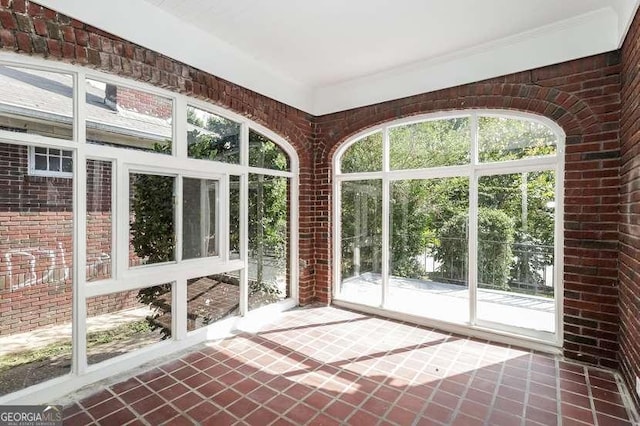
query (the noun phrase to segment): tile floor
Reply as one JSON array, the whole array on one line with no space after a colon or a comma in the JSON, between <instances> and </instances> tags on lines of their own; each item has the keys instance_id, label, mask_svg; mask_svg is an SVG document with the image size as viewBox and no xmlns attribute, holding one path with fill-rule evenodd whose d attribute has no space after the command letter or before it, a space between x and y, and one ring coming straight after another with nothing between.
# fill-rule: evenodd
<instances>
[{"instance_id":1,"label":"tile floor","mask_svg":"<svg viewBox=\"0 0 640 426\"><path fill-rule=\"evenodd\" d=\"M95 393L65 407L65 424L144 425L216 425L235 424L258 425L377 425L598 425L602 426L631 425L630 416L614 374L527 350L484 342L431 329L334 308L320 307L292 311L257 334L244 334L198 347L188 354L113 385L105 386Z\"/></svg>"}]
</instances>

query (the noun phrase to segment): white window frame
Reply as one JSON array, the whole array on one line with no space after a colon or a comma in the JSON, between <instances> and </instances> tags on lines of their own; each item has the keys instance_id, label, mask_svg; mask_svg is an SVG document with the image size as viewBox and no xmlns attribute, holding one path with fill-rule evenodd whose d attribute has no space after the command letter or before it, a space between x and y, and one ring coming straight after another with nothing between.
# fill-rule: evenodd
<instances>
[{"instance_id":1,"label":"white window frame","mask_svg":"<svg viewBox=\"0 0 640 426\"><path fill-rule=\"evenodd\" d=\"M65 140L34 134L24 134L0 129L0 142L25 146L39 146L73 151L73 236L72 373L0 397L0 404L23 403L44 403L63 396L83 386L121 373L135 367L207 340L228 336L236 329L251 329L273 319L273 315L298 305L299 246L298 242L299 212L298 204L299 160L294 147L275 132L241 115L206 102L153 86L86 68L8 52L0 52L0 65L69 74L73 80L73 140ZM181 261L182 219L182 204L180 187L176 199L176 261L135 268L128 268L129 174L131 170L176 175L181 186L181 176L219 180L218 256ZM285 300L248 312L247 206L249 173L286 177L289 181L290 211L288 227L290 248L288 261L290 295ZM166 340L94 365L87 365L86 348L86 302L88 298L138 289L165 283L172 284L172 337ZM172 99L172 151L171 155L86 143L85 82L87 78L143 91ZM112 271L109 279L86 282L87 217L86 200L87 159L109 161L112 165ZM226 319L187 333L187 279L209 275L240 270L240 315ZM187 158L187 105L192 106L241 124L240 164L235 164ZM265 136L281 148L289 157L289 172L251 167L248 163L248 142L249 128ZM240 259L229 259L227 233L229 217L228 181L230 175L240 176Z\"/></svg>"},{"instance_id":2,"label":"white window frame","mask_svg":"<svg viewBox=\"0 0 640 426\"><path fill-rule=\"evenodd\" d=\"M53 147L34 146L30 145L28 148L28 175L35 176L57 178L73 178L73 172L55 171L48 169L49 165L49 158L52 156L60 158L61 164L61 170L62 168L62 158L70 158L73 166L73 151L68 149L61 149ZM47 170L36 169L36 155L41 156L45 156L47 160ZM61 153L59 156L50 154L50 150L59 149ZM46 154L35 153L36 148L44 149L48 150ZM62 151L71 151L71 157L62 156Z\"/></svg>"},{"instance_id":3,"label":"white window frame","mask_svg":"<svg viewBox=\"0 0 640 426\"><path fill-rule=\"evenodd\" d=\"M469 109L430 113L387 122L364 130L351 137L336 150L332 159L333 181L333 246L332 297L336 305L352 308L381 315L419 323L473 336L520 345L558 354L562 346L563 324L564 180L564 162L565 134L558 124L545 117L525 112L495 109ZM483 176L545 170L554 171L556 177L554 238L555 328L553 333L534 330L525 330L483 320L477 318L477 225L478 203L478 177ZM387 306L389 291L389 260L390 228L389 224L390 182L397 180L441 178L445 177L469 177L469 215L470 219L468 279L469 293L469 322L447 322L438 319L418 316L390 310ZM369 306L342 299L339 290L341 279L341 182L376 179L382 181L382 293L380 306ZM471 132L470 163L462 165L403 170L390 170L390 152L389 129L394 127L428 121L439 120L469 116ZM556 135L556 154L499 162L480 162L478 154L478 119L482 116L498 117L532 121L544 125ZM377 132L383 132L383 162L382 171L341 173L341 158L348 148L363 138Z\"/></svg>"}]
</instances>

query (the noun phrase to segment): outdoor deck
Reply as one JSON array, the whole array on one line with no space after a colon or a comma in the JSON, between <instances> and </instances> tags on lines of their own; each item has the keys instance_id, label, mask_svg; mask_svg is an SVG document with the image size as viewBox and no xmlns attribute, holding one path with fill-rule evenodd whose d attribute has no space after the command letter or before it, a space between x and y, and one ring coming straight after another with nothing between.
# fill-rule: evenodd
<instances>
[{"instance_id":1,"label":"outdoor deck","mask_svg":"<svg viewBox=\"0 0 640 426\"><path fill-rule=\"evenodd\" d=\"M387 309L456 323L468 321L469 301L467 287L433 281L390 277L389 298L386 305ZM478 289L478 317L483 320L528 329L553 332L555 328L554 303L553 299L543 297L496 290ZM367 273L356 277L347 279L342 283L340 299L352 302L373 306L380 306L382 290L380 275Z\"/></svg>"}]
</instances>

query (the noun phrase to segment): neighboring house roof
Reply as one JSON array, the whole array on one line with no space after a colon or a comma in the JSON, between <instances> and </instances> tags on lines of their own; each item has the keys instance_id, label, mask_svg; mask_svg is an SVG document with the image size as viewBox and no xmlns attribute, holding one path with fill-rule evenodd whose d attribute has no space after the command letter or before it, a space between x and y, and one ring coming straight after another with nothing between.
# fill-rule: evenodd
<instances>
[{"instance_id":1,"label":"neighboring house roof","mask_svg":"<svg viewBox=\"0 0 640 426\"><path fill-rule=\"evenodd\" d=\"M27 69L0 66L0 84L2 95L0 99L0 113L36 118L56 123L72 124L73 110L73 99L72 76L64 74ZM153 140L164 140L172 138L172 128L170 120L164 119L119 108L114 109L105 104L105 90L87 81L85 85L86 101L87 128L112 133Z\"/></svg>"}]
</instances>

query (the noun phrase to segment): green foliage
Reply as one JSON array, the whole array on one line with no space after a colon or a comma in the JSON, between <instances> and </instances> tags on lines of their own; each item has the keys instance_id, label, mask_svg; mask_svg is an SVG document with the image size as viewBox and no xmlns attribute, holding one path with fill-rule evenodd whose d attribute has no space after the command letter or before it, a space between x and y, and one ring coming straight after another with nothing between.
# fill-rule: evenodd
<instances>
[{"instance_id":1,"label":"green foliage","mask_svg":"<svg viewBox=\"0 0 640 426\"><path fill-rule=\"evenodd\" d=\"M278 145L266 137L251 130L249 132L249 165L255 167L272 169L285 171L289 169L289 157Z\"/></svg>"},{"instance_id":2,"label":"green foliage","mask_svg":"<svg viewBox=\"0 0 640 426\"><path fill-rule=\"evenodd\" d=\"M409 169L468 164L470 160L470 134L469 117L440 120L435 120L394 127L389 130L390 146L390 165L392 170Z\"/></svg>"},{"instance_id":3,"label":"green foliage","mask_svg":"<svg viewBox=\"0 0 640 426\"><path fill-rule=\"evenodd\" d=\"M175 239L173 210L174 178L169 176L136 174L132 176L133 192L134 196L131 201L131 206L133 213L133 219L130 224L130 228L132 236L131 243L136 254L139 258L144 259L146 264L166 262L174 259Z\"/></svg>"},{"instance_id":4,"label":"green foliage","mask_svg":"<svg viewBox=\"0 0 640 426\"><path fill-rule=\"evenodd\" d=\"M187 122L191 125L187 134L188 148L188 156L191 158L212 160L238 164L240 159L239 149L240 141L240 125L230 120L203 111L198 114L196 109L189 107L187 110Z\"/></svg>"},{"instance_id":5,"label":"green foliage","mask_svg":"<svg viewBox=\"0 0 640 426\"><path fill-rule=\"evenodd\" d=\"M513 262L512 246L515 232L513 221L506 213L500 210L487 208L480 208L478 214L478 274L479 286L483 288L497 288L503 290L509 290L510 269ZM436 232L440 244L434 250L435 257L441 264L438 272L438 276L453 282L463 282L467 281L468 237L468 213L460 212L447 221Z\"/></svg>"},{"instance_id":6,"label":"green foliage","mask_svg":"<svg viewBox=\"0 0 640 426\"><path fill-rule=\"evenodd\" d=\"M556 136L545 126L534 121L495 117L479 117L479 157L482 162L503 161L552 154L556 152Z\"/></svg>"},{"instance_id":7,"label":"green foliage","mask_svg":"<svg viewBox=\"0 0 640 426\"><path fill-rule=\"evenodd\" d=\"M520 280L525 285L541 285L544 267L553 263L555 179L553 171L484 176L479 179L480 238L486 238L479 248L488 255L481 254L480 282L504 289ZM467 177L391 181L390 228L391 273L397 276L419 278L426 274L417 259L427 252L442 265L431 277L458 282L467 280L468 245L466 234L466 220L469 203L469 181ZM391 170L469 164L470 138L469 118L454 118L404 125L389 129ZM382 219L381 212L381 189L374 196L351 188L364 182L343 182L342 191L342 276L352 276L356 270L353 264L354 242L360 244L360 272L375 271L380 260ZM504 161L556 153L556 136L545 126L528 120L480 117L480 154L482 161ZM382 135L378 133L353 143L342 156L341 172L379 171L382 167ZM381 180L369 180L366 185L381 185ZM501 256L500 262L492 263L491 256ZM366 215L366 227L358 225Z\"/></svg>"},{"instance_id":8,"label":"green foliage","mask_svg":"<svg viewBox=\"0 0 640 426\"><path fill-rule=\"evenodd\" d=\"M513 260L512 246L514 242L515 229L513 221L509 215L501 210L486 208L480 208L478 214L478 286L482 288L495 288L503 290L509 290L510 272Z\"/></svg>"},{"instance_id":9,"label":"green foliage","mask_svg":"<svg viewBox=\"0 0 640 426\"><path fill-rule=\"evenodd\" d=\"M259 292L269 295L278 295L279 290L275 282L267 280L264 273L264 258L266 254L277 261L276 267L281 268L286 265L288 210L288 179L251 174L250 178L249 217L249 252L258 261L258 278L250 283L250 295ZM132 207L133 217L131 223L132 245L137 256L149 264L169 261L174 259L175 242L173 194L174 178L164 176L137 174L132 181ZM190 130L188 152L190 157L222 161L232 161L240 153L233 138L237 138L237 123L209 114L206 124L190 107L188 111L188 123L207 131ZM289 168L288 156L274 143L258 133L250 132L250 159L255 166L285 170ZM137 300L154 308L154 313L147 319L154 330L160 328L165 339L170 336L170 329L157 320L172 310L167 299L171 286L167 284L140 289ZM239 187L235 187L230 198L230 212L240 212ZM170 152L170 142L153 146L155 151L165 153ZM231 243L233 247L239 247L239 229L234 230ZM219 135L226 135L232 138L232 142Z\"/></svg>"},{"instance_id":10,"label":"green foliage","mask_svg":"<svg viewBox=\"0 0 640 426\"><path fill-rule=\"evenodd\" d=\"M341 160L341 171L344 173L357 172L382 171L382 132L377 132L359 140L350 146L344 153Z\"/></svg>"}]
</instances>

